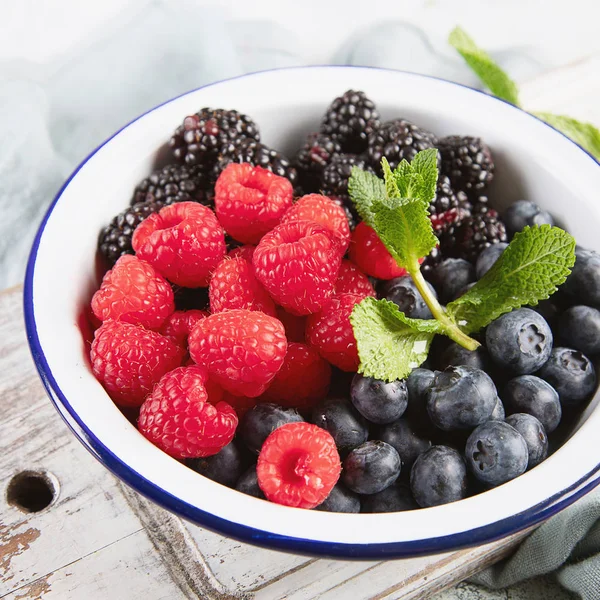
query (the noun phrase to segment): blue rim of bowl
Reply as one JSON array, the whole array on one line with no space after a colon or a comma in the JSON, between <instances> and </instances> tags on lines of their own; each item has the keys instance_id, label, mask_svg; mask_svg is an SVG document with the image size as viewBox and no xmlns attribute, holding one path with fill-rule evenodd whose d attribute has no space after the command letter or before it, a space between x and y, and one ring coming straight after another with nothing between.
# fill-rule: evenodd
<instances>
[{"instance_id":1,"label":"blue rim of bowl","mask_svg":"<svg viewBox=\"0 0 600 600\"><path fill-rule=\"evenodd\" d=\"M559 130L539 118L508 102L490 95L481 90L433 76L386 68L336 65L313 65L271 69L244 74L208 84L183 93L152 108L126 124L96 148L79 164L60 189L42 220L34 241L27 265L24 287L24 311L26 330L31 353L42 382L51 400L69 427L90 453L94 456L115 475L138 492L162 507L198 525L246 543L299 554L346 559L385 559L411 557L439 553L488 543L514 534L540 523L568 506L600 484L600 463L578 481L531 508L497 522L462 532L441 537L399 542L373 543L340 543L285 536L223 519L183 501L144 477L111 452L92 432L80 418L67 399L55 379L46 359L38 337L33 304L33 280L38 249L47 222L64 191L83 166L102 148L125 129L148 114L179 98L220 83L274 71L322 69L369 69L393 73L403 73L411 76L436 80L448 85L461 87L486 96L494 101L501 102L539 121L565 138L587 155L600 167L600 162L589 152ZM60 408L60 403L75 422L70 421Z\"/></svg>"}]
</instances>

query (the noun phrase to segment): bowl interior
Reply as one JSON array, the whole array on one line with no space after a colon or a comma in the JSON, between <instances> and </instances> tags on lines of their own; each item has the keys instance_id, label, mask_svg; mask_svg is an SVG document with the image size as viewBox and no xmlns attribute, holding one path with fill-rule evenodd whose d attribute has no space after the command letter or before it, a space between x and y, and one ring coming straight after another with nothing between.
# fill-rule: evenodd
<instances>
[{"instance_id":1,"label":"bowl interior","mask_svg":"<svg viewBox=\"0 0 600 600\"><path fill-rule=\"evenodd\" d=\"M298 510L267 503L236 492L197 475L147 442L118 410L91 373L88 362L89 343L84 340L78 323L100 278L94 266L98 230L128 205L134 186L159 162L164 162L166 142L183 117L205 106L232 108L249 114L259 125L264 143L291 154L307 132L318 129L320 118L330 101L348 88L362 89L377 103L384 119L404 117L440 135L465 134L483 137L492 149L498 167L491 200L500 209L521 198L532 199L551 212L576 238L580 245L599 250L600 209L596 198L600 183L600 170L593 159L565 137L519 109L475 91L448 82L406 73L364 68L320 67L281 70L255 74L208 86L161 105L124 128L85 161L67 183L48 216L33 251L26 288L26 309L32 351L44 380L57 405L84 443L113 471L154 500L192 520L234 536L261 543L319 553L360 556L409 554L449 548L503 535L515 529L514 515L524 515L519 526L526 526L568 489L571 494L600 464L600 448L591 442L600 420L596 396L577 425L580 429L563 448L530 472L504 486L457 503L408 513L347 515Z\"/></svg>"}]
</instances>

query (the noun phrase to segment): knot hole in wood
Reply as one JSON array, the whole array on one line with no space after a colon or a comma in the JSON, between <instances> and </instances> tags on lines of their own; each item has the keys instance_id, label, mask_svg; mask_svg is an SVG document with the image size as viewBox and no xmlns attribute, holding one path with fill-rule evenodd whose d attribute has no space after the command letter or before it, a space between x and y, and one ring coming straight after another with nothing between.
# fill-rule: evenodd
<instances>
[{"instance_id":1,"label":"knot hole in wood","mask_svg":"<svg viewBox=\"0 0 600 600\"><path fill-rule=\"evenodd\" d=\"M26 513L36 513L43 510L52 504L58 496L59 490L58 482L54 476L48 472L42 471L25 470L14 475L9 482L6 491L6 500L8 504Z\"/></svg>"}]
</instances>

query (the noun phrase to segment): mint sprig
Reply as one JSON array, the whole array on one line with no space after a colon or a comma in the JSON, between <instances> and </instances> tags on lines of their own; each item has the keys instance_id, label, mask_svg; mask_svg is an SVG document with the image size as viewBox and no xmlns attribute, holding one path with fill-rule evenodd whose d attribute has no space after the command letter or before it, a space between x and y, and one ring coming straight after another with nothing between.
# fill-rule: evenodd
<instances>
[{"instance_id":1,"label":"mint sprig","mask_svg":"<svg viewBox=\"0 0 600 600\"><path fill-rule=\"evenodd\" d=\"M372 298L367 298L354 308L350 318L355 334L360 361L359 372L369 377L386 380L402 379L408 376L412 370L424 362L427 356L432 339L436 333L441 333L441 329L437 320L426 320L410 319L399 310L396 304L386 300L376 300Z\"/></svg>"},{"instance_id":2,"label":"mint sprig","mask_svg":"<svg viewBox=\"0 0 600 600\"><path fill-rule=\"evenodd\" d=\"M466 62L492 94L519 107L518 90L517 85L485 51L477 46L472 38L461 27L456 27L449 35L448 42L459 52ZM562 132L593 155L596 159L600 159L600 130L590 123L582 122L567 116L535 111L533 114Z\"/></svg>"},{"instance_id":3,"label":"mint sprig","mask_svg":"<svg viewBox=\"0 0 600 600\"><path fill-rule=\"evenodd\" d=\"M479 282L462 296L447 306L447 314L467 333L478 331L503 314L524 305L535 305L541 300L547 299L566 279L575 261L575 241L573 237L561 229L547 225L536 227L527 227L521 232L516 234L512 241L494 265Z\"/></svg>"},{"instance_id":4,"label":"mint sprig","mask_svg":"<svg viewBox=\"0 0 600 600\"><path fill-rule=\"evenodd\" d=\"M483 49L479 48L471 37L461 27L455 27L449 35L448 41L461 55L470 67L492 94L513 104L519 106L518 89L516 84Z\"/></svg>"},{"instance_id":5,"label":"mint sprig","mask_svg":"<svg viewBox=\"0 0 600 600\"><path fill-rule=\"evenodd\" d=\"M411 163L403 161L393 172L384 158L382 164L385 181L358 169L353 169L349 186L350 194L367 223L373 228L397 263L407 270L435 318L428 320L410 319L389 301L367 298L353 308L351 319L360 359L359 373L389 381L405 377L425 360L431 341L436 334L443 334L470 350L476 349L480 344L468 335L481 329L502 314L523 305L534 305L540 300L548 298L566 278L575 260L575 240L560 228L547 226L528 228L516 235L492 269L462 297L443 308L432 293L420 270L419 259L428 254L437 243L427 212L437 179L436 151L429 150L418 154Z\"/></svg>"}]
</instances>

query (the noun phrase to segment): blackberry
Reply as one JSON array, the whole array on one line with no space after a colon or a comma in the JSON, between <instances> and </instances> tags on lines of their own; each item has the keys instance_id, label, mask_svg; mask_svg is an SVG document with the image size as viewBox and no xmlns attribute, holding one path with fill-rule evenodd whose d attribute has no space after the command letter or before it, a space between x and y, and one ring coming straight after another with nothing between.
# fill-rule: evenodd
<instances>
[{"instance_id":1,"label":"blackberry","mask_svg":"<svg viewBox=\"0 0 600 600\"><path fill-rule=\"evenodd\" d=\"M499 218L496 210L490 209L486 212L469 216L452 226L441 235L440 242L442 253L446 256L462 258L474 262L482 250L493 244L507 241L505 225Z\"/></svg>"},{"instance_id":2,"label":"blackberry","mask_svg":"<svg viewBox=\"0 0 600 600\"><path fill-rule=\"evenodd\" d=\"M162 208L162 204L154 202L139 202L129 207L113 218L109 225L108 225L101 230L98 241L98 249L100 253L106 261L108 266L112 267L121 256L127 254L134 254L131 242L133 233L136 227L145 219L152 214L157 212Z\"/></svg>"},{"instance_id":3,"label":"blackberry","mask_svg":"<svg viewBox=\"0 0 600 600\"><path fill-rule=\"evenodd\" d=\"M450 179L444 175L440 175L437 185L436 195L430 204L429 209L430 215L439 215L445 213L451 209L459 209L470 210L471 206L465 193L461 191L455 193L451 185Z\"/></svg>"},{"instance_id":4,"label":"blackberry","mask_svg":"<svg viewBox=\"0 0 600 600\"><path fill-rule=\"evenodd\" d=\"M352 167L356 166L366 171L373 172L373 169L369 165L364 155L343 154L339 154L334 156L329 164L324 168L322 182L323 190L326 195L331 195L346 198L348 197L348 181L351 175Z\"/></svg>"},{"instance_id":5,"label":"blackberry","mask_svg":"<svg viewBox=\"0 0 600 600\"><path fill-rule=\"evenodd\" d=\"M353 205L352 201L347 197L329 196L335 203L342 207L345 212L348 219L349 226L351 231L353 231L360 220L361 220L356 210Z\"/></svg>"},{"instance_id":6,"label":"blackberry","mask_svg":"<svg viewBox=\"0 0 600 600\"><path fill-rule=\"evenodd\" d=\"M131 205L141 202L155 202L165 206L176 202L191 201L199 202L207 206L214 206L212 193L208 188L208 178L205 172L201 167L176 164L172 164L155 171L151 175L140 182L135 189L131 201Z\"/></svg>"},{"instance_id":7,"label":"blackberry","mask_svg":"<svg viewBox=\"0 0 600 600\"><path fill-rule=\"evenodd\" d=\"M437 146L437 137L432 133L424 130L404 119L396 119L385 123L377 130L369 135L367 153L370 164L381 174L381 159L385 156L393 170L403 159L410 162L418 152Z\"/></svg>"},{"instance_id":8,"label":"blackberry","mask_svg":"<svg viewBox=\"0 0 600 600\"><path fill-rule=\"evenodd\" d=\"M439 140L438 146L442 159L442 170L450 179L455 189L463 190L468 193L478 193L487 188L494 176L494 163L490 149L480 138L467 136L449 136Z\"/></svg>"},{"instance_id":9,"label":"blackberry","mask_svg":"<svg viewBox=\"0 0 600 600\"><path fill-rule=\"evenodd\" d=\"M178 161L189 165L200 164L212 166L216 160L218 152L233 141L243 138L248 138L259 141L260 136L258 127L251 118L234 110L203 108L197 113L186 117L183 122L175 131L170 140L170 144L173 155Z\"/></svg>"},{"instance_id":10,"label":"blackberry","mask_svg":"<svg viewBox=\"0 0 600 600\"><path fill-rule=\"evenodd\" d=\"M251 138L241 139L237 145L231 145L225 149L212 170L212 179L215 181L226 166L232 163L247 163L264 168L279 176L287 178L295 188L298 181L298 175L296 170L291 164L288 158L282 154Z\"/></svg>"},{"instance_id":11,"label":"blackberry","mask_svg":"<svg viewBox=\"0 0 600 600\"><path fill-rule=\"evenodd\" d=\"M297 153L294 158L293 163L297 169L302 185L306 190L311 192L319 189L323 171L331 161L334 155L341 153L341 146L338 141L327 135L320 133L309 133L304 144Z\"/></svg>"},{"instance_id":12,"label":"blackberry","mask_svg":"<svg viewBox=\"0 0 600 600\"><path fill-rule=\"evenodd\" d=\"M362 91L347 90L344 94L333 101L327 110L323 118L320 129L321 133L325 134L335 139L341 144L343 152L360 153L366 149L369 136L380 127L379 114L375 105Z\"/></svg>"}]
</instances>

